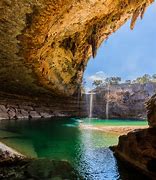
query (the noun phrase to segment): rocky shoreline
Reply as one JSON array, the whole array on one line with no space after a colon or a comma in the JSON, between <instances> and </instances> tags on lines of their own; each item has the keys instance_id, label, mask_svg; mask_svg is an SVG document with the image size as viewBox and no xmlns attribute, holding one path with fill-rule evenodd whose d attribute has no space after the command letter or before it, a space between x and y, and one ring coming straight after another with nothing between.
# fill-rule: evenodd
<instances>
[{"instance_id":1,"label":"rocky shoreline","mask_svg":"<svg viewBox=\"0 0 156 180\"><path fill-rule=\"evenodd\" d=\"M8 156L12 157L17 156L22 157L26 157L24 155L18 152L14 149L8 146L1 142L0 143L0 151L5 153L9 155ZM7 152L9 153L6 153Z\"/></svg>"},{"instance_id":2,"label":"rocky shoreline","mask_svg":"<svg viewBox=\"0 0 156 180\"><path fill-rule=\"evenodd\" d=\"M156 122L155 124L156 118L155 120L156 114L156 95L155 95L147 102L146 106L147 110L148 122L150 127L142 130L138 130L131 132L130 132L126 135L120 136L118 145L112 148L115 154L118 158L123 160L124 162L129 164L133 167L140 171L144 174L148 176L152 180L156 179Z\"/></svg>"},{"instance_id":3,"label":"rocky shoreline","mask_svg":"<svg viewBox=\"0 0 156 180\"><path fill-rule=\"evenodd\" d=\"M44 97L40 96L32 96L32 97L6 93L0 91L0 120L7 119L36 119L40 118L63 117L88 117L89 111L90 96L84 94L81 96L75 95L71 97L65 97L59 98L55 96L48 94L44 94ZM114 85L110 86L109 94L109 118L114 119L120 118L121 119L139 119L141 120L146 119L146 112L145 103L155 91L156 83L148 83L144 84L133 84L129 85L125 84ZM106 118L106 106L108 101L107 96L108 98L108 92L107 87L101 87L95 89L95 93L93 97L93 117Z\"/></svg>"},{"instance_id":4,"label":"rocky shoreline","mask_svg":"<svg viewBox=\"0 0 156 180\"><path fill-rule=\"evenodd\" d=\"M112 148L112 149L117 157L118 158L125 162L130 164L133 167L137 169L149 177L154 180L156 177L156 148L155 143L156 129L154 128L147 128L147 129L132 131L134 132L130 132L126 135L120 136L119 138L119 142L117 146Z\"/></svg>"},{"instance_id":5,"label":"rocky shoreline","mask_svg":"<svg viewBox=\"0 0 156 180\"><path fill-rule=\"evenodd\" d=\"M139 129L144 129L148 127L149 126L100 126L96 125L98 126L86 125L80 125L80 128L85 129L100 131L107 133L111 133L119 135L118 136L127 134L128 133L132 131L135 131Z\"/></svg>"},{"instance_id":6,"label":"rocky shoreline","mask_svg":"<svg viewBox=\"0 0 156 180\"><path fill-rule=\"evenodd\" d=\"M34 118L32 119L39 118L49 118L55 115L52 111L51 113L50 110L48 107L42 106L42 108L36 107L36 105L28 103L29 104L21 105L15 104L17 105L11 104L6 104L8 105L1 104L0 107L0 120L9 119L30 119Z\"/></svg>"},{"instance_id":7,"label":"rocky shoreline","mask_svg":"<svg viewBox=\"0 0 156 180\"><path fill-rule=\"evenodd\" d=\"M46 95L42 98L42 97L35 96L37 97L32 97L17 95L6 93L4 93L0 92L0 120L10 119L37 119L41 118L62 117L76 117L84 115L84 111L83 110L82 105L80 105L81 101L79 102L78 103L77 97L72 97L60 98L58 101L58 97L54 96Z\"/></svg>"},{"instance_id":8,"label":"rocky shoreline","mask_svg":"<svg viewBox=\"0 0 156 180\"><path fill-rule=\"evenodd\" d=\"M57 179L68 179L77 180L77 179L81 180L82 178L80 177L78 172L73 168L69 162L65 161L60 161L45 159L31 159L24 156L13 149L7 146L2 143L0 143L0 179L3 180L8 180L35 179L52 179L50 178Z\"/></svg>"}]
</instances>

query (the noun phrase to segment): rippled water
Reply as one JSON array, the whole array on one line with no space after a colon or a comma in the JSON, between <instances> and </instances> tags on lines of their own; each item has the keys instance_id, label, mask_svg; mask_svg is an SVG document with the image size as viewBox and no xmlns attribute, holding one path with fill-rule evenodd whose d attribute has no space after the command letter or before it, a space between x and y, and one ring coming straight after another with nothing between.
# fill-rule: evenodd
<instances>
[{"instance_id":1,"label":"rippled water","mask_svg":"<svg viewBox=\"0 0 156 180\"><path fill-rule=\"evenodd\" d=\"M23 121L4 121L0 122L0 136L1 140L10 146L16 149L20 152L26 155L31 157L46 158L62 160L66 160L70 161L73 165L80 173L85 179L90 180L112 180L123 179L127 180L132 178L133 174L130 174L128 169L124 167L119 164L111 151L108 147L117 144L118 140L117 135L109 133L105 133L101 131L97 131L89 129L82 129L80 125L82 124L85 125L112 126L127 125L132 126L143 125L141 126L148 124L144 121L116 120L84 119L55 119L57 118L49 120L45 119L43 120Z\"/></svg>"}]
</instances>

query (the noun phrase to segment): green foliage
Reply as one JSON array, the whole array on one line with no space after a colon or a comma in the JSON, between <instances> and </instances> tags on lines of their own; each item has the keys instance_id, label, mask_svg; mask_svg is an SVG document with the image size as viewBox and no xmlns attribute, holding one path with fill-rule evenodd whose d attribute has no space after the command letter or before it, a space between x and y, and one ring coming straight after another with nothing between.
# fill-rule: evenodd
<instances>
[{"instance_id":1,"label":"green foliage","mask_svg":"<svg viewBox=\"0 0 156 180\"><path fill-rule=\"evenodd\" d=\"M153 82L156 82L156 74L153 74L152 77Z\"/></svg>"},{"instance_id":2,"label":"green foliage","mask_svg":"<svg viewBox=\"0 0 156 180\"><path fill-rule=\"evenodd\" d=\"M93 81L92 85L96 87L98 87L102 85L112 84L116 85L114 84L119 84L120 80L121 82L121 77L108 77L108 78L101 80L100 78L99 80L97 79Z\"/></svg>"},{"instance_id":3,"label":"green foliage","mask_svg":"<svg viewBox=\"0 0 156 180\"><path fill-rule=\"evenodd\" d=\"M121 79L122 81L121 77L115 76L113 77L108 77L102 80L101 78L94 80L92 84L93 86L98 87L103 86L109 84L113 85L117 85L117 84L121 83ZM156 74L153 74L152 76L148 74L144 74L143 76L139 77L134 80L125 80L125 83L128 84L136 84L134 83L145 84L151 82L155 82L156 84Z\"/></svg>"},{"instance_id":4,"label":"green foliage","mask_svg":"<svg viewBox=\"0 0 156 180\"><path fill-rule=\"evenodd\" d=\"M132 81L132 83L138 83L143 84L151 82L156 82L156 74L154 74L151 76L148 74L144 74L143 76L139 77Z\"/></svg>"},{"instance_id":5,"label":"green foliage","mask_svg":"<svg viewBox=\"0 0 156 180\"><path fill-rule=\"evenodd\" d=\"M121 77L110 77L105 79L106 84L119 84L120 80L121 82Z\"/></svg>"},{"instance_id":6,"label":"green foliage","mask_svg":"<svg viewBox=\"0 0 156 180\"><path fill-rule=\"evenodd\" d=\"M136 80L136 83L144 84L150 82L151 80L151 76L147 74L143 75L142 77L138 77Z\"/></svg>"},{"instance_id":7,"label":"green foliage","mask_svg":"<svg viewBox=\"0 0 156 180\"><path fill-rule=\"evenodd\" d=\"M98 87L98 86L102 85L103 81L101 80L94 80L92 84L94 86Z\"/></svg>"}]
</instances>

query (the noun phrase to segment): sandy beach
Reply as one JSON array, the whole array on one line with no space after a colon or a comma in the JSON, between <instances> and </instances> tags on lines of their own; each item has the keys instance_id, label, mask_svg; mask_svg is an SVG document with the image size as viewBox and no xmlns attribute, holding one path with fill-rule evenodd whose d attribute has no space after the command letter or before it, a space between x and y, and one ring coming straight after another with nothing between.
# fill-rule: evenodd
<instances>
[{"instance_id":1,"label":"sandy beach","mask_svg":"<svg viewBox=\"0 0 156 180\"><path fill-rule=\"evenodd\" d=\"M114 133L119 135L123 135L129 133L127 132L133 131L139 129L144 129L149 127L147 126L101 126L95 125L97 126L93 125L82 125L81 123L80 128L83 129L94 130L101 131L109 133Z\"/></svg>"}]
</instances>

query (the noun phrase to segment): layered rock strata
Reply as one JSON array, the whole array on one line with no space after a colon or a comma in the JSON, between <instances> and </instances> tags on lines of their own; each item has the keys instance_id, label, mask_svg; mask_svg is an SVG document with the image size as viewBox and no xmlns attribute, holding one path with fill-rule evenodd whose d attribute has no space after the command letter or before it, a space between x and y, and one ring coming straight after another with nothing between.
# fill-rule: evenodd
<instances>
[{"instance_id":1,"label":"layered rock strata","mask_svg":"<svg viewBox=\"0 0 156 180\"><path fill-rule=\"evenodd\" d=\"M33 97L21 96L5 93L0 93L0 120L9 119L31 119L41 118L62 117L77 117L84 116L86 112L85 112L84 108L81 108L84 106L83 101L78 101L77 98L72 97L68 98L68 97L61 98L50 96L44 96L43 98L39 97Z\"/></svg>"},{"instance_id":2,"label":"layered rock strata","mask_svg":"<svg viewBox=\"0 0 156 180\"><path fill-rule=\"evenodd\" d=\"M151 99L146 103L147 113L148 119L148 123L150 127L155 127L156 129L156 94L154 95L153 95Z\"/></svg>"},{"instance_id":3,"label":"layered rock strata","mask_svg":"<svg viewBox=\"0 0 156 180\"><path fill-rule=\"evenodd\" d=\"M120 136L118 145L115 147L113 149L118 158L122 159L124 162L128 163L139 170L140 170L140 172L145 174L152 179L156 179L156 124L156 120L155 116L156 112L156 96L154 95L147 103L148 116L148 120L150 127L146 129L142 130L136 130L131 132L126 135L122 136Z\"/></svg>"},{"instance_id":4,"label":"layered rock strata","mask_svg":"<svg viewBox=\"0 0 156 180\"><path fill-rule=\"evenodd\" d=\"M148 82L150 83L140 84L139 83L133 84L121 84L113 85L98 87L94 90L93 101L93 117L99 117L106 118L106 114L109 118L121 118L142 119L146 119L147 117L146 112L145 103L151 96L155 94L156 90L156 83ZM89 96L88 99L89 101Z\"/></svg>"}]
</instances>

